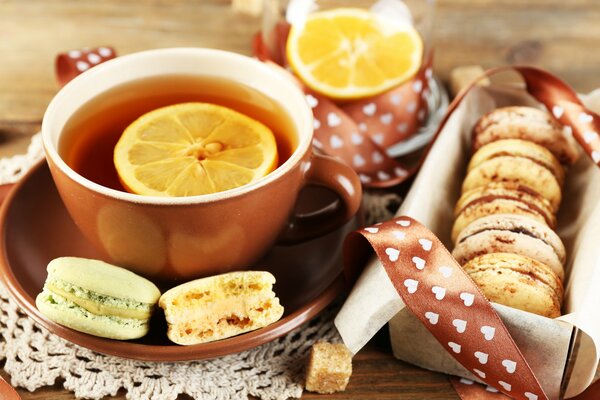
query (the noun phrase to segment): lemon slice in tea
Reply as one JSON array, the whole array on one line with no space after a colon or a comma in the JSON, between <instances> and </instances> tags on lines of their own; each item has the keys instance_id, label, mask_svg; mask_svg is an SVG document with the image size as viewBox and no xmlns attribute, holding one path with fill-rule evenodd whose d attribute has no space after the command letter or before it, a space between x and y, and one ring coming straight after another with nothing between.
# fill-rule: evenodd
<instances>
[{"instance_id":1,"label":"lemon slice in tea","mask_svg":"<svg viewBox=\"0 0 600 400\"><path fill-rule=\"evenodd\" d=\"M277 167L278 156L275 138L271 130L260 122L229 108L207 103L183 103L157 109L143 115L125 129L114 150L114 163L121 182L128 191L142 195L163 196L190 196L214 193L238 187L255 181L266 175Z\"/></svg>"},{"instance_id":2,"label":"lemon slice in tea","mask_svg":"<svg viewBox=\"0 0 600 400\"><path fill-rule=\"evenodd\" d=\"M330 98L342 100L363 98L381 93L410 79L420 67L423 53L423 44L420 36L411 24L401 23L392 18L373 13L367 10L356 8L336 8L310 14L303 23L292 25L286 46L287 58L293 70L305 84L314 90Z\"/></svg>"}]
</instances>

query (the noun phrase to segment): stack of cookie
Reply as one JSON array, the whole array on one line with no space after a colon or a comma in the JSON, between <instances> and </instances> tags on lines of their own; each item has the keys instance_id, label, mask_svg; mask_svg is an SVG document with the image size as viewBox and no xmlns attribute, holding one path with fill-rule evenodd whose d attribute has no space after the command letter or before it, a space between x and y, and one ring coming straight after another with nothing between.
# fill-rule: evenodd
<instances>
[{"instance_id":1,"label":"stack of cookie","mask_svg":"<svg viewBox=\"0 0 600 400\"><path fill-rule=\"evenodd\" d=\"M563 292L564 264L566 257L564 245L554 230L556 226L556 214L561 202L566 167L574 163L579 155L573 140L565 135L561 126L546 112L530 107L507 107L495 110L483 116L473 128L473 154L463 183L462 194L456 205L452 236L455 246L453 255L491 301L552 318L560 315Z\"/></svg>"}]
</instances>

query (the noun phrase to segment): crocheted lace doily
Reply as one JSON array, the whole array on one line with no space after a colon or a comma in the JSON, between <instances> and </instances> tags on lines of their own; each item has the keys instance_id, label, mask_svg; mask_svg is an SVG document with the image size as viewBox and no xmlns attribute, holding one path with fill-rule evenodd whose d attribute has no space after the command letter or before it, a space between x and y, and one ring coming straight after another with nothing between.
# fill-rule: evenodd
<instances>
[{"instance_id":1,"label":"crocheted lace doily","mask_svg":"<svg viewBox=\"0 0 600 400\"><path fill-rule=\"evenodd\" d=\"M311 345L317 340L340 341L332 322L335 308L330 308L314 319L283 337L253 349L211 360L175 363L156 363L131 360L100 354L66 341L42 328L26 316L8 296L7 290L0 283L0 334L3 338L0 348L0 359L5 359L4 369L10 374L12 384L33 391L43 386L55 384L59 379L67 390L74 392L77 398L99 399L109 395L114 396L122 388L126 389L128 399L171 400L184 393L198 399L247 399L250 395L267 400L298 398L302 393L304 360ZM15 182L37 161L43 157L40 134L34 136L26 154L0 159L0 184ZM367 212L375 219L390 218L393 212L386 209L399 205L399 199L395 196L373 197L371 202L378 212Z\"/></svg>"}]
</instances>

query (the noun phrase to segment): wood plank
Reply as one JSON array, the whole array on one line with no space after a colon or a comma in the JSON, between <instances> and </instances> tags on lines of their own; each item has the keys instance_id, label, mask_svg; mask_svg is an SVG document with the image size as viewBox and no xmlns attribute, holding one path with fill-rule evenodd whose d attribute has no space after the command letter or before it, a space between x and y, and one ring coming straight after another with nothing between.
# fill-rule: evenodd
<instances>
[{"instance_id":1,"label":"wood plank","mask_svg":"<svg viewBox=\"0 0 600 400\"><path fill-rule=\"evenodd\" d=\"M549 2L474 1L467 7L464 1L443 1L438 12L434 40L437 48L435 64L435 69L444 79L448 78L449 71L458 66L469 64L481 65L487 68L508 64L527 63L545 68L561 77L580 91L586 92L600 86L600 76L597 72L600 67L600 53L589 50L600 45L600 2Z\"/></svg>"},{"instance_id":2,"label":"wood plank","mask_svg":"<svg viewBox=\"0 0 600 400\"><path fill-rule=\"evenodd\" d=\"M260 19L233 13L227 0L195 1L190 0L102 1L83 0L75 3L62 0L32 0L25 2L3 0L0 4L0 22L5 40L0 40L0 56L3 61L0 76L0 120L33 121L40 119L49 101L58 88L53 75L54 56L59 52L86 46L113 45L121 55L151 48L182 46L200 46L218 48L250 54L250 36L259 29ZM588 91L600 86L600 52L589 51L600 43L600 2L590 1L500 0L439 0L434 33L437 49L435 70L446 79L450 70L458 65L476 64L488 67L518 62L542 66L558 74L581 91Z\"/></svg>"}]
</instances>

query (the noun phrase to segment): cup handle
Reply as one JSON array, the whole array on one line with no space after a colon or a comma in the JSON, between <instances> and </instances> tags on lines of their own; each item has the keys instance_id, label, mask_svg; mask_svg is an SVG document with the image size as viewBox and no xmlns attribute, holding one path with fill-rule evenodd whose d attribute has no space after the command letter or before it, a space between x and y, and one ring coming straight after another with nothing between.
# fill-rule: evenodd
<instances>
[{"instance_id":1,"label":"cup handle","mask_svg":"<svg viewBox=\"0 0 600 400\"><path fill-rule=\"evenodd\" d=\"M278 238L277 243L287 245L303 242L331 232L339 228L355 216L360 209L362 198L362 188L360 180L354 170L343 162L335 158L314 153L305 173L305 185L316 185L325 187L333 191L340 197L342 206L325 207L317 212L303 215L292 215L286 228Z\"/></svg>"}]
</instances>

